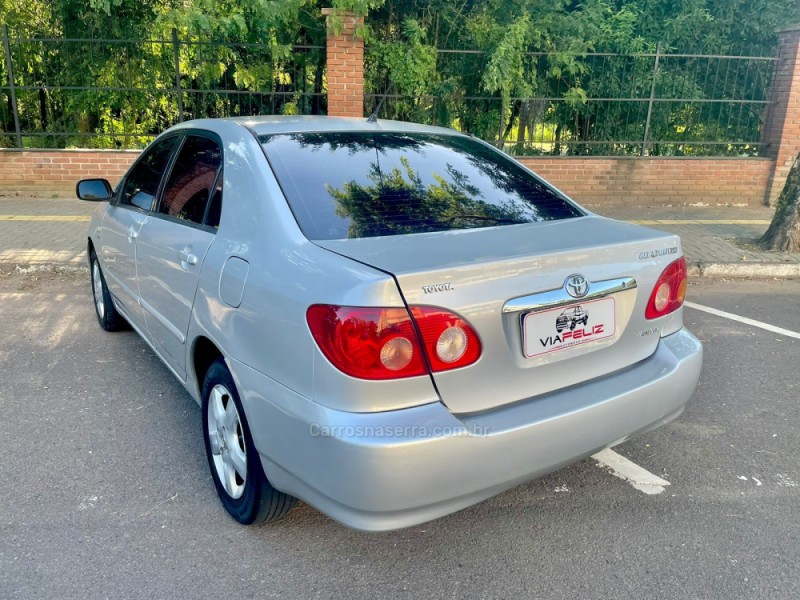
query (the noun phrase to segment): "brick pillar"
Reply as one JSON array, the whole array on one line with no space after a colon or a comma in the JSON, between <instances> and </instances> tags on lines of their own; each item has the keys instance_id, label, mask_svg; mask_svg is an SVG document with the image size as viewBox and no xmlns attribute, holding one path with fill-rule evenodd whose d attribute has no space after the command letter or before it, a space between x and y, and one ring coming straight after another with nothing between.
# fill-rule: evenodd
<instances>
[{"instance_id":1,"label":"brick pillar","mask_svg":"<svg viewBox=\"0 0 800 600\"><path fill-rule=\"evenodd\" d=\"M771 93L771 103L764 128L764 141L768 144L767 155L774 160L774 166L766 188L765 203L770 206L774 205L783 188L789 171L800 150L800 24L777 30L779 38L778 57L773 78Z\"/></svg>"},{"instance_id":2,"label":"brick pillar","mask_svg":"<svg viewBox=\"0 0 800 600\"><path fill-rule=\"evenodd\" d=\"M322 14L326 16L327 28L327 70L328 116L364 117L363 73L364 69L364 39L356 35L357 29L364 23L364 19L351 12L340 11L330 8L322 8Z\"/></svg>"}]
</instances>

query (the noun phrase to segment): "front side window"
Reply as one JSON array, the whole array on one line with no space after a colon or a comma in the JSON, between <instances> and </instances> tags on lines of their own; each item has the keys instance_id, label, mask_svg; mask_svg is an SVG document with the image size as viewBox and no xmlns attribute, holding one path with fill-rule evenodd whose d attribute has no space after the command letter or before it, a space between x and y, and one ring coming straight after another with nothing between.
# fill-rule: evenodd
<instances>
[{"instance_id":1,"label":"front side window","mask_svg":"<svg viewBox=\"0 0 800 600\"><path fill-rule=\"evenodd\" d=\"M562 196L506 156L466 136L433 133L365 132L270 134L259 139L300 227L310 240L325 240L410 234L519 224L576 217L584 214Z\"/></svg>"},{"instance_id":2,"label":"front side window","mask_svg":"<svg viewBox=\"0 0 800 600\"><path fill-rule=\"evenodd\" d=\"M151 210L154 199L156 195L163 175L178 139L174 136L156 142L144 152L142 157L131 170L127 177L119 200L120 204L134 206L146 211Z\"/></svg>"},{"instance_id":3,"label":"front side window","mask_svg":"<svg viewBox=\"0 0 800 600\"><path fill-rule=\"evenodd\" d=\"M159 208L159 213L196 224L204 224L207 211L222 163L219 145L211 138L188 135L179 152L164 189Z\"/></svg>"}]
</instances>

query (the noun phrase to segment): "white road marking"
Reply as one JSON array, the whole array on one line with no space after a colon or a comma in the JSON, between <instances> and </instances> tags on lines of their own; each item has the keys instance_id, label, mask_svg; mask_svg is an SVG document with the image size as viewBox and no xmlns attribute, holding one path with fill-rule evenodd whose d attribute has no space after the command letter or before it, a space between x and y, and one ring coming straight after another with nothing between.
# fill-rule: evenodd
<instances>
[{"instance_id":1,"label":"white road marking","mask_svg":"<svg viewBox=\"0 0 800 600\"><path fill-rule=\"evenodd\" d=\"M800 333L751 319L702 305L696 304L692 302L685 302L684 305L691 308L721 317L726 318L745 324L749 325L792 338L796 339L800 339Z\"/></svg>"},{"instance_id":2,"label":"white road marking","mask_svg":"<svg viewBox=\"0 0 800 600\"><path fill-rule=\"evenodd\" d=\"M593 459L597 461L599 465L610 470L611 474L630 483L634 488L646 494L651 495L659 494L663 492L666 486L672 485L669 482L657 476L610 449L606 449L592 456Z\"/></svg>"}]
</instances>

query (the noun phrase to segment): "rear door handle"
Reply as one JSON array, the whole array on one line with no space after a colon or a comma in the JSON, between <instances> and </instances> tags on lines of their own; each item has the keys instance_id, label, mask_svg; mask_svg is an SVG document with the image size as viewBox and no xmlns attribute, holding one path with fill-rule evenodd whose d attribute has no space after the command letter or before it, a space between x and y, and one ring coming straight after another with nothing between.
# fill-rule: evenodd
<instances>
[{"instance_id":1,"label":"rear door handle","mask_svg":"<svg viewBox=\"0 0 800 600\"><path fill-rule=\"evenodd\" d=\"M179 257L181 262L181 266L185 269L187 269L189 265L196 265L198 261L197 256L191 252L191 248L187 247L179 253Z\"/></svg>"},{"instance_id":2,"label":"rear door handle","mask_svg":"<svg viewBox=\"0 0 800 600\"><path fill-rule=\"evenodd\" d=\"M138 238L138 231L136 230L131 226L128 231L128 241L132 243L132 242Z\"/></svg>"}]
</instances>

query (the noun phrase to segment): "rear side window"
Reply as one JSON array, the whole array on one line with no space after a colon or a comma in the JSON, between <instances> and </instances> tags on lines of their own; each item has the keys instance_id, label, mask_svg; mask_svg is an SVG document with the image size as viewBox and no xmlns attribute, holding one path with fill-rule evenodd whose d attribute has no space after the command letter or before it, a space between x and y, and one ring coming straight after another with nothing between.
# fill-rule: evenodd
<instances>
[{"instance_id":1,"label":"rear side window","mask_svg":"<svg viewBox=\"0 0 800 600\"><path fill-rule=\"evenodd\" d=\"M565 199L510 159L479 142L463 136L440 134L347 132L280 134L260 137L260 141L299 224L307 238L314 240L358 238L454 230L527 223L576 217L583 214Z\"/></svg>"},{"instance_id":2,"label":"rear side window","mask_svg":"<svg viewBox=\"0 0 800 600\"><path fill-rule=\"evenodd\" d=\"M223 179L222 172L220 172L213 192L206 218L205 224L215 228L219 226L222 206L222 185Z\"/></svg>"},{"instance_id":3,"label":"rear side window","mask_svg":"<svg viewBox=\"0 0 800 600\"><path fill-rule=\"evenodd\" d=\"M154 199L156 195L163 175L179 137L170 137L158 141L145 151L141 158L131 170L127 177L119 200L120 204L131 205L146 211L151 210Z\"/></svg>"},{"instance_id":4,"label":"rear side window","mask_svg":"<svg viewBox=\"0 0 800 600\"><path fill-rule=\"evenodd\" d=\"M159 208L159 213L196 224L204 224L210 199L214 190L218 201L212 226L217 227L219 219L218 211L221 206L221 181L219 190L215 189L221 166L221 152L218 143L208 138L189 135L180 149L164 189Z\"/></svg>"}]
</instances>

